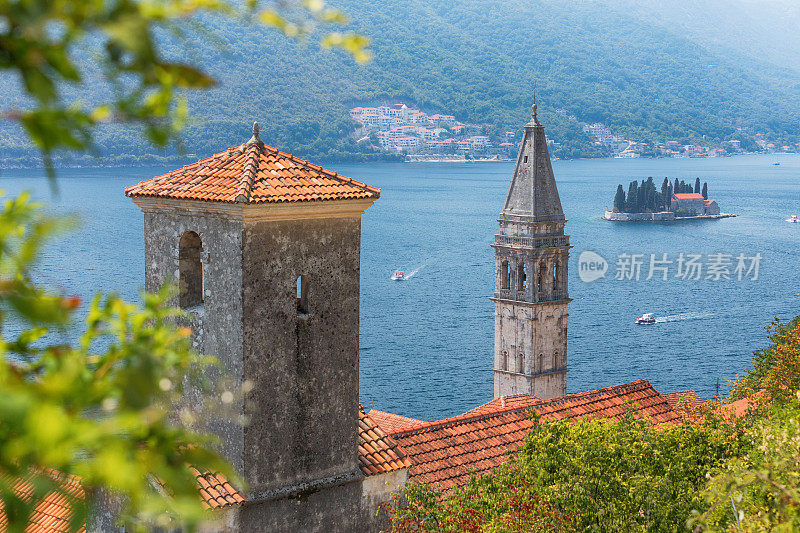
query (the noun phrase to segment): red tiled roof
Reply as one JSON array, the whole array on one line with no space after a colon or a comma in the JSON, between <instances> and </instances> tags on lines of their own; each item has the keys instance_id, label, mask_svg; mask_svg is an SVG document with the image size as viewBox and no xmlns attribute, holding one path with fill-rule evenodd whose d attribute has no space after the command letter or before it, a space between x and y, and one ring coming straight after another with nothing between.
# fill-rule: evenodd
<instances>
[{"instance_id":1,"label":"red tiled roof","mask_svg":"<svg viewBox=\"0 0 800 533\"><path fill-rule=\"evenodd\" d=\"M712 200L705 200L704 203L705 205L709 205L714 201Z\"/></svg>"},{"instance_id":2,"label":"red tiled roof","mask_svg":"<svg viewBox=\"0 0 800 533\"><path fill-rule=\"evenodd\" d=\"M418 483L431 484L446 491L466 483L472 473L484 473L504 463L509 453L520 447L533 424L529 415L533 410L544 419L603 418L619 419L633 407L642 416L647 416L656 423L669 423L678 421L680 417L646 379L631 383L565 396L561 398L477 414L468 413L408 430L391 434L411 461L408 480Z\"/></svg>"},{"instance_id":3,"label":"red tiled roof","mask_svg":"<svg viewBox=\"0 0 800 533\"><path fill-rule=\"evenodd\" d=\"M359 405L359 419L358 423L359 443L358 451L361 470L366 476L380 474L402 469L409 468L411 464L408 458L398 447L396 442L366 414L361 405Z\"/></svg>"},{"instance_id":4,"label":"red tiled roof","mask_svg":"<svg viewBox=\"0 0 800 533\"><path fill-rule=\"evenodd\" d=\"M220 473L201 472L194 467L190 467L191 471L196 477L200 495L204 503L207 508L220 508L239 504L247 501L246 497L238 490L230 484L225 476Z\"/></svg>"},{"instance_id":5,"label":"red tiled roof","mask_svg":"<svg viewBox=\"0 0 800 533\"><path fill-rule=\"evenodd\" d=\"M674 193L673 197L680 200L681 199L704 199L701 193Z\"/></svg>"},{"instance_id":6,"label":"red tiled roof","mask_svg":"<svg viewBox=\"0 0 800 533\"><path fill-rule=\"evenodd\" d=\"M511 408L516 408L529 406L543 401L534 395L522 394L517 395L501 396L468 411L463 414L468 414L473 415L490 413Z\"/></svg>"},{"instance_id":7,"label":"red tiled roof","mask_svg":"<svg viewBox=\"0 0 800 533\"><path fill-rule=\"evenodd\" d=\"M702 405L704 402L694 390L687 390L683 391L679 391L670 393L665 393L661 395L669 404L673 409L679 406L679 404L692 406L696 407Z\"/></svg>"},{"instance_id":8,"label":"red tiled roof","mask_svg":"<svg viewBox=\"0 0 800 533\"><path fill-rule=\"evenodd\" d=\"M59 492L51 492L45 496L32 512L26 533L58 533L70 531L70 524L71 508L68 499ZM64 492L77 499L84 499L84 492L77 477L61 473L55 470L50 470L46 473L60 484ZM17 496L26 499L31 497L33 492L32 475L25 478L18 478L11 488ZM0 531L7 531L7 518L0 502ZM86 527L82 527L77 531L84 532Z\"/></svg>"},{"instance_id":9,"label":"red tiled roof","mask_svg":"<svg viewBox=\"0 0 800 533\"><path fill-rule=\"evenodd\" d=\"M419 425L425 424L426 422L408 417L378 410L372 409L368 414L371 419L386 432L389 433L406 430Z\"/></svg>"},{"instance_id":10,"label":"red tiled roof","mask_svg":"<svg viewBox=\"0 0 800 533\"><path fill-rule=\"evenodd\" d=\"M376 198L380 197L380 190L288 154L266 145L258 138L258 129L256 124L253 137L245 144L214 155L179 169L126 188L124 193L130 197L152 197L250 204Z\"/></svg>"}]
</instances>

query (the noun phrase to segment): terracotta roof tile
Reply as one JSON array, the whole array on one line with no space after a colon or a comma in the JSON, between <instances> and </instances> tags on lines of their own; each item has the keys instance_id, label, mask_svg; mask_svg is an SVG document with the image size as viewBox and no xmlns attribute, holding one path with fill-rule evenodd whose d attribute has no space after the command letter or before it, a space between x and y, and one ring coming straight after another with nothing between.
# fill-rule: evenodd
<instances>
[{"instance_id":1,"label":"terracotta roof tile","mask_svg":"<svg viewBox=\"0 0 800 533\"><path fill-rule=\"evenodd\" d=\"M363 407L359 405L358 431L359 435L359 460L362 472L366 475L371 475L389 472L411 467L409 459L400 449L392 438L364 411Z\"/></svg>"},{"instance_id":2,"label":"terracotta roof tile","mask_svg":"<svg viewBox=\"0 0 800 533\"><path fill-rule=\"evenodd\" d=\"M542 401L542 400L533 395L521 394L517 395L501 396L468 411L463 414L484 414L512 408L529 406Z\"/></svg>"},{"instance_id":3,"label":"terracotta roof tile","mask_svg":"<svg viewBox=\"0 0 800 533\"><path fill-rule=\"evenodd\" d=\"M388 433L406 430L427 422L399 415L378 410L372 409L368 414L371 419L379 426Z\"/></svg>"},{"instance_id":4,"label":"terracotta roof tile","mask_svg":"<svg viewBox=\"0 0 800 533\"><path fill-rule=\"evenodd\" d=\"M126 188L124 193L130 197L147 197L174 198L218 202L254 204L351 199L379 198L381 190L343 176L264 144L258 137L255 125L253 138L246 143L219 153L178 169Z\"/></svg>"},{"instance_id":5,"label":"terracotta roof tile","mask_svg":"<svg viewBox=\"0 0 800 533\"><path fill-rule=\"evenodd\" d=\"M69 531L71 511L70 505L66 497L59 492L51 492L45 496L32 512L30 521L25 533L57 533ZM84 492L77 477L68 475L54 470L48 470L47 474L60 483L63 490L72 497L80 499L84 498ZM34 476L29 476L24 478L20 478L15 481L12 488L16 494L22 498L26 498L31 496L33 489L31 482ZM0 502L0 531L5 531L7 527L7 519ZM84 532L86 528L80 528L78 532Z\"/></svg>"},{"instance_id":6,"label":"terracotta roof tile","mask_svg":"<svg viewBox=\"0 0 800 533\"><path fill-rule=\"evenodd\" d=\"M684 404L696 407L702 405L704 402L694 390L688 390L684 391L680 391L662 394L662 397L667 400L671 407L674 409Z\"/></svg>"},{"instance_id":7,"label":"terracotta roof tile","mask_svg":"<svg viewBox=\"0 0 800 533\"><path fill-rule=\"evenodd\" d=\"M543 401L533 397L524 398L520 396L506 397L509 406L502 408L502 402L492 401L464 414L452 418L426 424L402 431L390 432L410 460L409 481L435 485L446 492L467 482L471 474L487 472L505 462L508 454L520 447L533 424L530 413L536 411L543 419L604 418L621 418L631 407L637 409L640 415L648 417L656 423L671 423L679 421L680 417L646 379L630 383L571 395L551 400Z\"/></svg>"}]
</instances>

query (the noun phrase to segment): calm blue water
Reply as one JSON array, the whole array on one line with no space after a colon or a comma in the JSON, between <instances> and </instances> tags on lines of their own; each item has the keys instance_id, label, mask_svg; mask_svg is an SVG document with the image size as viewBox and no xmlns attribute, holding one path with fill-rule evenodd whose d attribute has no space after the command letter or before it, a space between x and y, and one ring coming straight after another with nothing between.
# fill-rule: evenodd
<instances>
[{"instance_id":1,"label":"calm blue water","mask_svg":"<svg viewBox=\"0 0 800 533\"><path fill-rule=\"evenodd\" d=\"M775 315L787 319L800 313L800 246L800 226L784 222L792 214L800 214L800 156L754 156L722 159L560 161L553 164L573 247L570 265L569 369L568 391L572 393L647 377L661 392L693 388L706 398L714 394L717 378L723 383L748 367L752 351L765 343L763 328ZM364 405L429 420L455 415L492 398L493 305L488 299L493 290L492 239L512 168L510 163L428 164L337 165L334 170L382 188L382 197L363 216L361 308L361 399ZM5 171L0 177L0 187L13 194L28 188L59 211L76 212L84 222L79 232L50 247L38 272L42 279L70 293L90 297L96 290L115 291L134 300L143 281L142 214L123 194L123 187L169 169L161 168L60 170L56 198L39 171ZM663 177L709 181L709 192L725 212L739 213L739 218L678 224L613 224L599 218L610 205L617 184L653 175L659 187ZM675 260L680 253L762 254L758 280L702 281L675 279L676 265L670 265L669 280L646 279L651 252ZM606 278L584 284L578 277L577 257L587 249L598 253L610 262ZM614 279L617 258L620 253L645 254L640 281ZM646 327L635 327L632 319L644 312L677 319ZM397 283L389 279L394 269L419 272L409 280Z\"/></svg>"}]
</instances>

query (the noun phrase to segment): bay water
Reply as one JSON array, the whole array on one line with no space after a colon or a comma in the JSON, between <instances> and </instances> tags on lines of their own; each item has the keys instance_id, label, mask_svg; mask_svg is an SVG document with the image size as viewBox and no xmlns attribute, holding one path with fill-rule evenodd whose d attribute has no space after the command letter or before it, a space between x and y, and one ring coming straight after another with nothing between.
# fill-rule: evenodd
<instances>
[{"instance_id":1,"label":"bay water","mask_svg":"<svg viewBox=\"0 0 800 533\"><path fill-rule=\"evenodd\" d=\"M752 351L766 345L764 327L776 316L785 320L800 314L800 225L785 221L793 214L800 214L800 156L773 155L702 159L657 159L555 161L554 168L572 246L569 269L568 392L577 392L647 378L661 393L692 388L707 399L749 367ZM492 399L492 382L494 260L491 245L514 163L329 165L331 169L382 189L381 197L362 218L360 398L365 406L430 421L454 415ZM135 301L144 279L142 212L123 194L123 188L171 168L134 168L59 169L56 195L40 170L4 170L0 176L0 188L11 196L27 189L56 212L78 214L82 226L49 246L35 276L57 290L89 299L96 291L115 292ZM650 177L660 186L663 178L707 181L711 198L736 218L675 223L615 223L602 220L603 211L610 208L617 185ZM582 282L578 262L583 252L593 252L608 263L604 278ZM700 279L678 275L680 256L699 255ZM653 312L659 321L653 326L636 326L633 319L645 312ZM403 282L389 279L396 268L414 274ZM659 267L649 280L651 257ZM746 271L735 270L741 254ZM638 278L630 265L641 261Z\"/></svg>"}]
</instances>

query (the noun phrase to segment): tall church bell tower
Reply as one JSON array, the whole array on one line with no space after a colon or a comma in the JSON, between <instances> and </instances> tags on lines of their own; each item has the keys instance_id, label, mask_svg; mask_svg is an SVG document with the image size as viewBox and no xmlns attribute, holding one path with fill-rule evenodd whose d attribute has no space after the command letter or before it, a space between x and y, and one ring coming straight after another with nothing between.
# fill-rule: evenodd
<instances>
[{"instance_id":1,"label":"tall church bell tower","mask_svg":"<svg viewBox=\"0 0 800 533\"><path fill-rule=\"evenodd\" d=\"M563 396L566 392L567 307L569 302L567 280L569 249L569 236L564 234L565 220L550 160L543 126L539 123L535 104L531 120L526 124L521 146L504 206L499 218L500 232L495 235L495 291L492 300L495 304L494 397L527 393L545 399Z\"/></svg>"}]
</instances>

